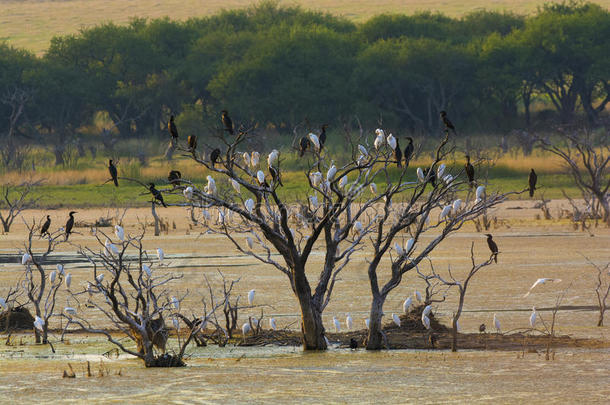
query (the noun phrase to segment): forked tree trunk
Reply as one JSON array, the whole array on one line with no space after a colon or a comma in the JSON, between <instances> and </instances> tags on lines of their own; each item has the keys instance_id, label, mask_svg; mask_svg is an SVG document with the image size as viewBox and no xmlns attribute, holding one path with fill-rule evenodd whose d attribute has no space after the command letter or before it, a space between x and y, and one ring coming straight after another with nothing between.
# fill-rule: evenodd
<instances>
[{"instance_id":1,"label":"forked tree trunk","mask_svg":"<svg viewBox=\"0 0 610 405\"><path fill-rule=\"evenodd\" d=\"M381 350L383 347L382 322L383 306L385 301L385 297L378 295L374 295L373 298L369 320L369 330L366 348L368 350Z\"/></svg>"},{"instance_id":2,"label":"forked tree trunk","mask_svg":"<svg viewBox=\"0 0 610 405\"><path fill-rule=\"evenodd\" d=\"M303 348L305 351L312 350L327 350L327 345L324 336L325 329L322 320L322 313L316 305L313 300L310 287L304 273L304 269L300 269L303 271L297 271L293 272L294 278L295 294L299 302L301 313L301 325L303 337Z\"/></svg>"}]
</instances>

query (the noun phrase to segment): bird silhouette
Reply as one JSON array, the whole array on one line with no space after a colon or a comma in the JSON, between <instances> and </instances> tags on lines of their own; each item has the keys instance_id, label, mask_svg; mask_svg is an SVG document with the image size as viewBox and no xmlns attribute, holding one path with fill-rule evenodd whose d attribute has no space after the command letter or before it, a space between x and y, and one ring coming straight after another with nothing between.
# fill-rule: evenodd
<instances>
[{"instance_id":1,"label":"bird silhouette","mask_svg":"<svg viewBox=\"0 0 610 405\"><path fill-rule=\"evenodd\" d=\"M354 350L358 348L358 343L355 338L350 338L350 343L349 345L350 349Z\"/></svg>"},{"instance_id":2,"label":"bird silhouette","mask_svg":"<svg viewBox=\"0 0 610 405\"><path fill-rule=\"evenodd\" d=\"M440 111L440 115L444 125L445 125L445 128L448 129L452 130L455 135L456 132L455 127L451 121L447 118L447 114L446 111Z\"/></svg>"},{"instance_id":3,"label":"bird silhouette","mask_svg":"<svg viewBox=\"0 0 610 405\"><path fill-rule=\"evenodd\" d=\"M497 263L498 249L498 248L497 244L493 241L492 236L491 234L485 234L487 237L487 241L489 248L492 253L494 260L495 263Z\"/></svg>"},{"instance_id":4,"label":"bird silhouette","mask_svg":"<svg viewBox=\"0 0 610 405\"><path fill-rule=\"evenodd\" d=\"M171 170L168 175L168 182L173 185L176 186L176 185L180 185L181 176L181 172L176 170Z\"/></svg>"},{"instance_id":5,"label":"bird silhouette","mask_svg":"<svg viewBox=\"0 0 610 405\"><path fill-rule=\"evenodd\" d=\"M40 236L42 237L45 234L50 235L48 231L51 223L51 220L49 215L47 215L46 218L47 218L44 224L42 225L41 230Z\"/></svg>"},{"instance_id":6,"label":"bird silhouette","mask_svg":"<svg viewBox=\"0 0 610 405\"><path fill-rule=\"evenodd\" d=\"M467 161L465 165L465 171L467 175L470 186L472 187L475 181L475 173L473 165L470 162L470 156L466 154L465 158L466 156Z\"/></svg>"},{"instance_id":7,"label":"bird silhouette","mask_svg":"<svg viewBox=\"0 0 610 405\"><path fill-rule=\"evenodd\" d=\"M66 223L65 229L66 241L68 240L69 236L72 232L72 231L74 224L74 214L78 212L70 211L69 213L69 217Z\"/></svg>"},{"instance_id":8,"label":"bird silhouette","mask_svg":"<svg viewBox=\"0 0 610 405\"><path fill-rule=\"evenodd\" d=\"M217 148L213 150L210 155L210 160L212 164L213 168L214 167L219 157L221 152L220 149Z\"/></svg>"},{"instance_id":9,"label":"bird silhouette","mask_svg":"<svg viewBox=\"0 0 610 405\"><path fill-rule=\"evenodd\" d=\"M113 163L113 161L111 158L109 161L108 169L112 179L116 187L118 187L119 186L118 181L118 172L116 167Z\"/></svg>"},{"instance_id":10,"label":"bird silhouette","mask_svg":"<svg viewBox=\"0 0 610 405\"><path fill-rule=\"evenodd\" d=\"M167 207L163 199L163 197L160 191L159 191L155 188L155 184L151 182L150 184L149 182L149 190L153 196L155 201L156 200L158 201L164 206L162 207Z\"/></svg>"},{"instance_id":11,"label":"bird silhouette","mask_svg":"<svg viewBox=\"0 0 610 405\"><path fill-rule=\"evenodd\" d=\"M530 174L529 175L528 183L529 181L529 196L532 197L534 196L534 192L536 188L537 179L537 175L532 167Z\"/></svg>"},{"instance_id":12,"label":"bird silhouette","mask_svg":"<svg viewBox=\"0 0 610 405\"><path fill-rule=\"evenodd\" d=\"M484 333L486 330L486 326L483 322L479 327L479 331L480 333Z\"/></svg>"},{"instance_id":13,"label":"bird silhouette","mask_svg":"<svg viewBox=\"0 0 610 405\"><path fill-rule=\"evenodd\" d=\"M226 131L230 133L228 134L234 135L233 123L226 110L222 110L221 120L223 124L225 132Z\"/></svg>"},{"instance_id":14,"label":"bird silhouette","mask_svg":"<svg viewBox=\"0 0 610 405\"><path fill-rule=\"evenodd\" d=\"M189 135L187 139L188 147L191 152L194 152L197 146L197 136L193 135Z\"/></svg>"},{"instance_id":15,"label":"bird silhouette","mask_svg":"<svg viewBox=\"0 0 610 405\"><path fill-rule=\"evenodd\" d=\"M399 144L398 138L396 138L396 147L394 150L394 156L396 160L397 166L399 168L403 167L402 166L402 155L403 157L402 151Z\"/></svg>"},{"instance_id":16,"label":"bird silhouette","mask_svg":"<svg viewBox=\"0 0 610 405\"><path fill-rule=\"evenodd\" d=\"M328 124L323 124L321 127L321 132L319 136L320 150L322 149L325 143L327 137L326 130L327 126L328 128Z\"/></svg>"},{"instance_id":17,"label":"bird silhouette","mask_svg":"<svg viewBox=\"0 0 610 405\"><path fill-rule=\"evenodd\" d=\"M178 138L178 133L177 128L174 121L174 115L172 115L170 116L170 120L168 123L168 129L172 138L175 140Z\"/></svg>"},{"instance_id":18,"label":"bird silhouette","mask_svg":"<svg viewBox=\"0 0 610 405\"><path fill-rule=\"evenodd\" d=\"M303 157L310 144L310 142L308 138L306 137L302 137L299 142L299 157Z\"/></svg>"},{"instance_id":19,"label":"bird silhouette","mask_svg":"<svg viewBox=\"0 0 610 405\"><path fill-rule=\"evenodd\" d=\"M404 151L405 167L406 168L408 168L411 159L414 151L413 139L410 137L406 137L409 142Z\"/></svg>"}]
</instances>

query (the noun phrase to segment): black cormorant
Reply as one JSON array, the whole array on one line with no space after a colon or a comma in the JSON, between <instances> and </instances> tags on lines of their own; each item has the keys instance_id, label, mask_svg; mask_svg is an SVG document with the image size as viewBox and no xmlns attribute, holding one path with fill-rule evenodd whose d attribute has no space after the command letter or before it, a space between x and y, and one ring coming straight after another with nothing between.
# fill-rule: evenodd
<instances>
[{"instance_id":1,"label":"black cormorant","mask_svg":"<svg viewBox=\"0 0 610 405\"><path fill-rule=\"evenodd\" d=\"M116 187L118 187L119 186L118 181L118 174L116 166L113 164L113 160L111 159L110 158L108 169L112 179Z\"/></svg>"},{"instance_id":2,"label":"black cormorant","mask_svg":"<svg viewBox=\"0 0 610 405\"><path fill-rule=\"evenodd\" d=\"M397 167L400 168L402 167L402 151L399 144L398 138L396 138L396 147L394 150L394 155L397 163Z\"/></svg>"},{"instance_id":3,"label":"black cormorant","mask_svg":"<svg viewBox=\"0 0 610 405\"><path fill-rule=\"evenodd\" d=\"M228 132L232 135L234 135L233 124L231 119L228 114L229 113L225 110L221 110L222 115L221 118L224 128L224 130Z\"/></svg>"},{"instance_id":4,"label":"black cormorant","mask_svg":"<svg viewBox=\"0 0 610 405\"><path fill-rule=\"evenodd\" d=\"M529 196L532 197L534 196L534 192L536 188L537 179L537 175L532 167L530 174L529 175Z\"/></svg>"},{"instance_id":5,"label":"black cormorant","mask_svg":"<svg viewBox=\"0 0 610 405\"><path fill-rule=\"evenodd\" d=\"M150 182L152 183L149 183L149 190L153 196L155 200L159 201L163 206L163 207L167 207L167 206L164 201L161 192L156 189L154 183Z\"/></svg>"},{"instance_id":6,"label":"black cormorant","mask_svg":"<svg viewBox=\"0 0 610 405\"><path fill-rule=\"evenodd\" d=\"M455 128L451 121L447 118L447 114L446 111L441 111L440 114L442 120L444 124L446 129L451 129L454 133L455 135L456 131Z\"/></svg>"},{"instance_id":7,"label":"black cormorant","mask_svg":"<svg viewBox=\"0 0 610 405\"><path fill-rule=\"evenodd\" d=\"M328 126L328 124L323 124L321 127L321 132L319 136L320 150L321 151L325 143L327 137L326 133L326 129Z\"/></svg>"},{"instance_id":8,"label":"black cormorant","mask_svg":"<svg viewBox=\"0 0 610 405\"><path fill-rule=\"evenodd\" d=\"M169 183L175 186L178 185L180 185L181 176L181 172L176 170L172 170L169 172L168 179Z\"/></svg>"},{"instance_id":9,"label":"black cormorant","mask_svg":"<svg viewBox=\"0 0 610 405\"><path fill-rule=\"evenodd\" d=\"M497 263L498 249L498 248L497 244L493 241L492 236L491 234L485 234L487 237L487 241L490 251L492 252L495 263Z\"/></svg>"},{"instance_id":10,"label":"black cormorant","mask_svg":"<svg viewBox=\"0 0 610 405\"><path fill-rule=\"evenodd\" d=\"M410 137L406 137L409 142L404 151L405 167L406 168L408 168L411 159L414 151L413 139Z\"/></svg>"},{"instance_id":11,"label":"black cormorant","mask_svg":"<svg viewBox=\"0 0 610 405\"><path fill-rule=\"evenodd\" d=\"M191 152L195 151L197 144L197 136L193 135L189 135L191 136L188 136L187 141L189 149Z\"/></svg>"},{"instance_id":12,"label":"black cormorant","mask_svg":"<svg viewBox=\"0 0 610 405\"><path fill-rule=\"evenodd\" d=\"M42 225L41 230L40 236L42 237L45 234L50 235L48 231L51 223L51 220L49 215L47 215L46 218L47 218L44 224Z\"/></svg>"},{"instance_id":13,"label":"black cormorant","mask_svg":"<svg viewBox=\"0 0 610 405\"><path fill-rule=\"evenodd\" d=\"M308 138L306 137L302 137L299 142L299 157L303 157L310 144L310 142Z\"/></svg>"},{"instance_id":14,"label":"black cormorant","mask_svg":"<svg viewBox=\"0 0 610 405\"><path fill-rule=\"evenodd\" d=\"M168 123L168 129L172 138L175 140L178 138L178 133L177 128L174 121L174 115L172 115L170 116L170 120Z\"/></svg>"},{"instance_id":15,"label":"black cormorant","mask_svg":"<svg viewBox=\"0 0 610 405\"><path fill-rule=\"evenodd\" d=\"M78 212L71 211L70 213L69 211L69 219L67 220L65 228L66 239L67 241L69 236L72 232L72 231L74 224L74 214Z\"/></svg>"},{"instance_id":16,"label":"black cormorant","mask_svg":"<svg viewBox=\"0 0 610 405\"><path fill-rule=\"evenodd\" d=\"M474 168L472 164L470 162L470 156L466 154L465 158L466 156L467 161L465 165L465 171L467 175L468 179L469 182L471 186L474 184L475 178L474 179L475 173Z\"/></svg>"},{"instance_id":17,"label":"black cormorant","mask_svg":"<svg viewBox=\"0 0 610 405\"><path fill-rule=\"evenodd\" d=\"M210 155L210 160L212 164L213 168L214 167L219 157L220 157L221 150L217 148L213 150Z\"/></svg>"}]
</instances>

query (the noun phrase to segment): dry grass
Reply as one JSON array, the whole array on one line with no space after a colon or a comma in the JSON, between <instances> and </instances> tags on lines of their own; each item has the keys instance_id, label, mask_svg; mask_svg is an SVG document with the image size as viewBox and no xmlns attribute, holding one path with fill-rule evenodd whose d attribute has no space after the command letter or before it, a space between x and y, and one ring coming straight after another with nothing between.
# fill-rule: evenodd
<instances>
[{"instance_id":1,"label":"dry grass","mask_svg":"<svg viewBox=\"0 0 610 405\"><path fill-rule=\"evenodd\" d=\"M180 20L213 14L223 9L242 8L253 4L253 0L167 0L162 2L151 0L67 0L61 1L39 0L4 1L0 2L0 39L4 39L14 46L26 48L40 54L47 48L50 40L54 36L74 33L83 27L88 27L107 21L125 24L132 16L154 18L167 16ZM424 10L439 11L451 16L460 16L479 9L500 10L508 10L518 13L533 13L545 0L498 0L491 3L485 0L469 0L465 2L436 0L382 0L373 2L365 0L312 0L306 1L282 1L286 5L299 4L304 7L340 15L358 22L364 21L373 15L384 13L411 13ZM610 0L600 0L596 2L605 7L610 6Z\"/></svg>"}]
</instances>

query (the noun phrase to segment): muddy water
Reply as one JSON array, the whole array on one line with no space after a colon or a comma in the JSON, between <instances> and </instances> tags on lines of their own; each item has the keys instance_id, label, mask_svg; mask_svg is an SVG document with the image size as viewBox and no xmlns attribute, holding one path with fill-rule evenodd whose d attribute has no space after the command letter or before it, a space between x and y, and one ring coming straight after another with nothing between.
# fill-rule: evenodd
<instances>
[{"instance_id":1,"label":"muddy water","mask_svg":"<svg viewBox=\"0 0 610 405\"><path fill-rule=\"evenodd\" d=\"M401 351L378 353L352 352L334 349L328 353L302 354L298 348L193 348L186 370L145 370L137 361L126 358L108 359L99 356L112 347L103 341L71 337L72 345L56 344L58 354L51 356L48 348L30 345L0 348L0 393L6 393L12 401L39 398L51 402L61 399L142 402L171 399L176 402L297 402L414 402L435 403L448 401L555 402L605 402L610 393L607 382L610 356L609 351L561 350L551 362L536 354L509 352L470 352L450 353ZM595 306L594 269L584 261L583 254L598 263L610 260L610 230L594 228L593 235L574 231L566 221L537 221L530 202L511 202L496 214L507 223L491 231L500 248L499 264L482 269L471 283L460 323L463 331L475 331L482 322L491 327L494 311L501 320L503 332L527 328L531 307L546 308L554 306L560 293L567 289L562 305ZM255 303L265 306L239 315L275 316L279 327L297 327L298 311L284 275L237 252L220 236L197 234L189 229L182 210L168 210L164 213L177 227L161 237L147 237L146 248L155 257L154 249L161 246L166 252L166 266L160 267L154 259L153 271L180 274L184 277L176 283L176 295L189 292L182 308L196 313L205 297L203 273L218 287L217 269L230 279L242 277L236 291L244 296L251 288L256 290ZM341 275L325 315L325 323L330 329L333 315L342 320L348 312L353 316L355 326L361 329L370 302L364 252L359 252ZM476 260L486 260L488 252L484 237L467 226L440 246L431 257L436 270L446 277L448 266L458 280L468 271L470 243L474 240ZM558 331L572 336L608 339L610 327L595 328L597 313L592 310L560 311L557 321ZM23 244L23 226L16 223L15 231L0 237L0 268L0 296L18 280L21 270L15 255L12 263L6 263ZM91 277L91 267L78 259L71 248L64 245L54 255L73 276L73 290L79 290ZM415 290L423 291L424 283L414 273L406 275L401 286L390 295L384 309L387 315L401 311L402 301ZM102 378L82 378L83 361L92 360L95 374L101 357L111 374ZM435 312L445 321L455 309L456 296L450 291L445 301L435 305ZM561 283L542 286L526 298L521 297L538 277L561 278ZM322 258L322 251L315 251L307 275L315 282ZM71 240L77 244L91 244L92 238L84 227ZM70 361L80 377L74 380L62 380L61 375ZM102 325L108 324L97 312L81 306L82 313ZM106 212L90 210L79 214L82 219L93 220ZM128 211L126 222L133 224L147 212ZM52 213L55 223L66 215L63 211ZM63 289L58 296L62 305L68 299ZM539 312L545 321L549 321L550 313L543 310ZM50 326L61 328L60 320L54 319ZM508 210L508 206L524 206L519 210ZM301 381L307 381L306 388L300 388ZM127 232L135 232L135 227L128 227ZM381 279L388 278L382 270Z\"/></svg>"}]
</instances>

